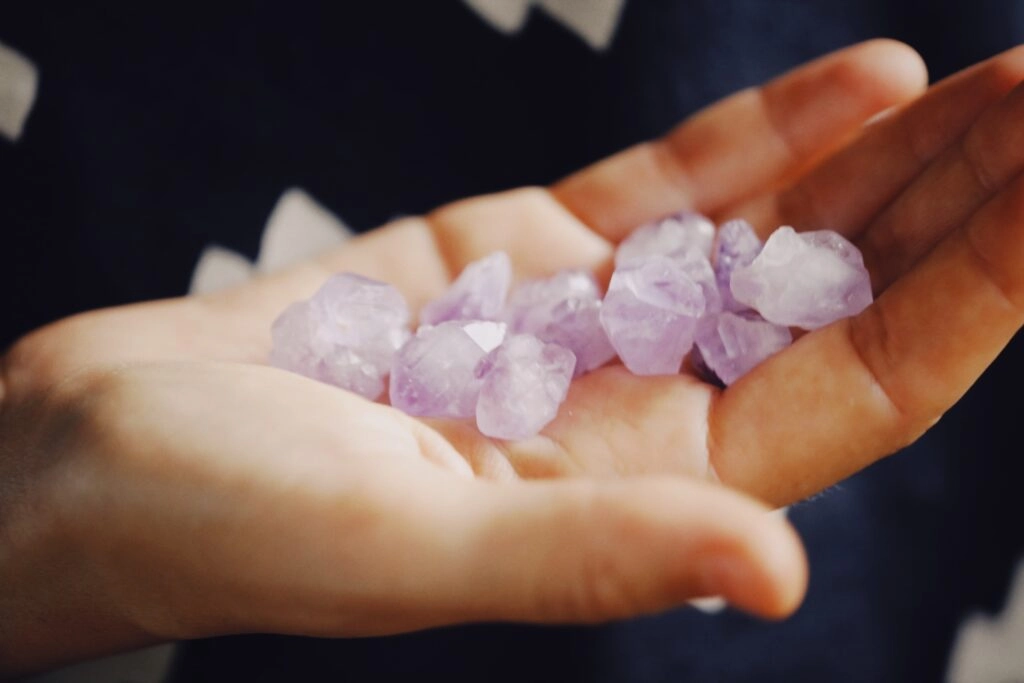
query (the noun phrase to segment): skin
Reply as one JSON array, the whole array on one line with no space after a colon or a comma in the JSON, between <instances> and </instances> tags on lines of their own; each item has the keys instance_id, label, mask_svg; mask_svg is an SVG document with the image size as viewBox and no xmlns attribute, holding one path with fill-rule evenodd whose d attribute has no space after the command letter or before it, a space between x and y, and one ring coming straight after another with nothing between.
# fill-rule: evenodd
<instances>
[{"instance_id":1,"label":"skin","mask_svg":"<svg viewBox=\"0 0 1024 683\"><path fill-rule=\"evenodd\" d=\"M529 188L460 201L422 218L404 219L352 240L315 260L226 292L91 312L55 323L23 338L3 357L0 398L0 673L23 672L153 642L252 631L337 636L376 635L473 621L596 622L668 609L696 596L720 594L737 607L770 619L788 616L803 598L808 572L799 539L786 521L765 511L819 491L915 440L964 393L1024 321L1024 158L1018 112L1024 108L1024 51L1007 52L927 89L925 68L912 49L875 40L831 55L711 106L660 139L631 148L546 188ZM716 218L749 217L764 234L780 224L840 230L864 249L878 299L861 315L815 330L723 392L688 375L640 378L612 365L575 381L558 418L536 438L516 443L487 440L463 423L414 420L388 407L266 366L270 322L290 302L307 297L334 271L353 271L398 285L414 308L440 293L465 264L500 248L510 253L519 278L571 267L607 272L614 244L638 223L688 207Z\"/></svg>"}]
</instances>

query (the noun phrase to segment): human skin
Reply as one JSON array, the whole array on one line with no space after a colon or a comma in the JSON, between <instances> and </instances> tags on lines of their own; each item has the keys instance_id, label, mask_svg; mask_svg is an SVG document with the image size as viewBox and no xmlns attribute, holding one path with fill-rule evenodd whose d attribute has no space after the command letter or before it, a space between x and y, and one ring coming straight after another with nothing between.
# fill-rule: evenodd
<instances>
[{"instance_id":1,"label":"human skin","mask_svg":"<svg viewBox=\"0 0 1024 683\"><path fill-rule=\"evenodd\" d=\"M924 65L912 49L887 41L874 41L841 51L700 111L660 140L638 145L554 184L466 200L377 229L309 262L225 292L89 312L52 324L21 339L2 358L0 409L0 674L18 673L160 641L254 631L341 637L395 633L455 623L502 620L542 623L595 622L665 610L696 596L721 594L734 606L768 618L785 617L800 604L808 578L805 557L792 527L766 510L813 494L915 440L960 397L1020 328L1024 307L1024 131L1015 123L1024 113L1024 51L1007 52L927 89ZM350 271L394 283L416 307L440 293L465 264L500 248L511 254L517 278L573 267L607 273L614 244L638 224L685 207L722 219L746 216L765 234L779 224L839 230L862 247L878 299L862 313L806 335L722 392L692 376L636 377L613 365L575 380L557 419L535 438L513 443L488 440L462 422L418 420L340 390L266 366L270 322L289 302L309 296L331 272Z\"/></svg>"}]
</instances>

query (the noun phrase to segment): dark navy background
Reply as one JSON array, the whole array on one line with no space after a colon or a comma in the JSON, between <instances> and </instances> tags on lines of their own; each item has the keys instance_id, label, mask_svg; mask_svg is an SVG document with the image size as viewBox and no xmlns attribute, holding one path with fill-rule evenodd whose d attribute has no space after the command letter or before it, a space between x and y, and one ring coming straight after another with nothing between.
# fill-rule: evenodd
<instances>
[{"instance_id":1,"label":"dark navy background","mask_svg":"<svg viewBox=\"0 0 1024 683\"><path fill-rule=\"evenodd\" d=\"M878 35L902 38L924 54L934 79L1014 45L1024 37L1024 3L1012 0L817 0L628 0L611 48L599 53L539 10L520 34L503 36L457 0L317 3L251 3L243 10L210 3L197 7L102 4L101 8L16 1L1 12L0 39L30 57L40 69L40 92L24 135L16 145L0 139L1 346L42 323L88 308L184 293L200 250L215 242L254 257L264 221L284 189L300 185L356 229L368 229L397 214L420 212L451 199L526 184L546 183L633 142L660 134L690 112L722 96L832 49ZM556 629L507 626L467 627L386 639L331 641L264 636L224 638L190 644L179 657L176 680L404 680L423 675L449 681L941 681L957 625L975 609L998 610L1023 542L1018 491L1022 473L1017 423L1021 350L1016 342L957 407L916 446L790 512L809 549L812 575L808 599L795 618L770 625L731 612L709 616L690 610L601 627Z\"/></svg>"}]
</instances>

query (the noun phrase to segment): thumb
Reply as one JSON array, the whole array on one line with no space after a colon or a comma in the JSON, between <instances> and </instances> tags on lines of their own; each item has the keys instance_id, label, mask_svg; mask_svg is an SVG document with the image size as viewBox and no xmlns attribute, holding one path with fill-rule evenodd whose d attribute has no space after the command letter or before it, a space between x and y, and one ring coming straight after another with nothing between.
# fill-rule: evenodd
<instances>
[{"instance_id":1,"label":"thumb","mask_svg":"<svg viewBox=\"0 0 1024 683\"><path fill-rule=\"evenodd\" d=\"M571 481L488 483L479 486L478 499L464 559L465 598L477 613L468 615L470 619L542 622L595 622L666 610L699 596L721 595L734 606L766 618L783 618L796 609L806 591L807 567L802 545L789 523L752 500L716 484L665 478L609 481Z\"/></svg>"}]
</instances>

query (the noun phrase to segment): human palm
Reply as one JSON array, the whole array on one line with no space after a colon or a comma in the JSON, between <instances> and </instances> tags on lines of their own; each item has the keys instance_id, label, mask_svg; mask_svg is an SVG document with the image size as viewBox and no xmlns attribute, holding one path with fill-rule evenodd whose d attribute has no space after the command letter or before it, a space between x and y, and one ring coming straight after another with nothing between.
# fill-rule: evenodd
<instances>
[{"instance_id":1,"label":"human palm","mask_svg":"<svg viewBox=\"0 0 1024 683\"><path fill-rule=\"evenodd\" d=\"M222 293L87 313L35 332L7 354L0 432L21 457L0 469L19 496L0 506L0 516L45 532L33 547L44 558L71 543L88 572L68 589L73 612L108 626L103 637L70 643L60 656L75 657L149 640L255 630L328 635L382 634L457 622L501 619L546 622L603 620L666 608L698 595L721 593L735 605L765 616L784 616L798 605L806 579L803 556L792 529L749 497L777 506L810 495L914 440L967 389L1021 325L1024 194L1016 114L1024 105L1024 51L1009 52L941 83L919 98L925 79L918 58L904 47L878 41L838 52L757 89L744 91L696 115L662 140L635 147L553 185L467 200L375 230L313 261ZM267 366L270 321L289 303L312 293L330 273L345 270L392 282L417 306L439 293L465 264L500 248L510 253L518 278L583 267L607 275L613 246L634 226L685 207L716 218L748 217L764 234L780 224L840 230L864 250L878 300L860 315L808 334L723 392L690 375L639 378L613 365L575 380L556 420L537 437L515 443L488 440L460 421L417 421L393 409ZM21 564L19 595L0 594L0 604L24 613L39 609L30 564ZM37 653L22 655L23 667L42 660ZM864 121L896 104L901 106L865 126Z\"/></svg>"}]
</instances>

